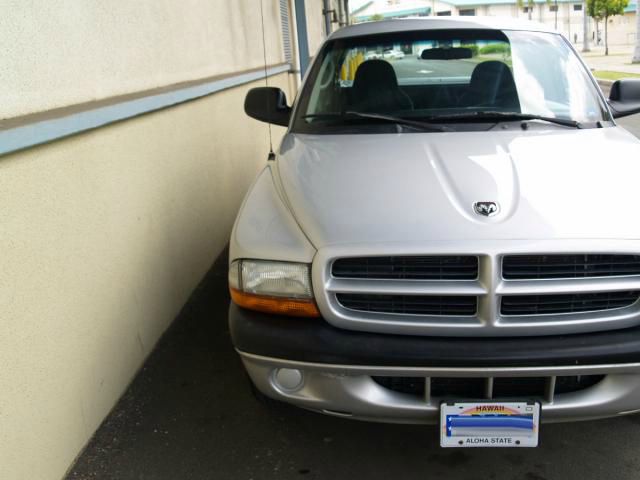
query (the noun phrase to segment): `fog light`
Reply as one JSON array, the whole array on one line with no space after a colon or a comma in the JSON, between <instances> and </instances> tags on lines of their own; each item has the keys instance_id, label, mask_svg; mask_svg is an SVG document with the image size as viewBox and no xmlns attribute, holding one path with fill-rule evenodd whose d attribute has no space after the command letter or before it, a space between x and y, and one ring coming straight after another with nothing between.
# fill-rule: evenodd
<instances>
[{"instance_id":1,"label":"fog light","mask_svg":"<svg viewBox=\"0 0 640 480\"><path fill-rule=\"evenodd\" d=\"M275 386L282 390L290 392L298 390L303 385L303 373L297 369L282 368L276 370L273 376Z\"/></svg>"}]
</instances>

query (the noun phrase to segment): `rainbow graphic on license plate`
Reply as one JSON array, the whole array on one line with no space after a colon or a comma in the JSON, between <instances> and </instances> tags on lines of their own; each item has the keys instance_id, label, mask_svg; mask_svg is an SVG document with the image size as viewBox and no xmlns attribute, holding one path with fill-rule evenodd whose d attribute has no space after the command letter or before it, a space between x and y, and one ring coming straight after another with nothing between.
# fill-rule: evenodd
<instances>
[{"instance_id":1,"label":"rainbow graphic on license plate","mask_svg":"<svg viewBox=\"0 0 640 480\"><path fill-rule=\"evenodd\" d=\"M534 447L538 445L540 407L539 403L525 402L485 402L479 403L460 402L456 403L443 403L441 407L441 447Z\"/></svg>"}]
</instances>

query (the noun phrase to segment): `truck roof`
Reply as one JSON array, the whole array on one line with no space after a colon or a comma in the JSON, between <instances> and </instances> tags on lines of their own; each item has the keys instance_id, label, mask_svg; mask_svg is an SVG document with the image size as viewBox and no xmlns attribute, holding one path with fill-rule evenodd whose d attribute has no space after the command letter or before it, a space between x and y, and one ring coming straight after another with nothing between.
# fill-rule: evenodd
<instances>
[{"instance_id":1,"label":"truck roof","mask_svg":"<svg viewBox=\"0 0 640 480\"><path fill-rule=\"evenodd\" d=\"M410 31L423 30L466 29L522 30L529 31L557 33L553 28L538 22L499 17L483 17L423 17L383 20L384 21L367 22L345 27L333 33L329 38L333 40L374 34Z\"/></svg>"}]
</instances>

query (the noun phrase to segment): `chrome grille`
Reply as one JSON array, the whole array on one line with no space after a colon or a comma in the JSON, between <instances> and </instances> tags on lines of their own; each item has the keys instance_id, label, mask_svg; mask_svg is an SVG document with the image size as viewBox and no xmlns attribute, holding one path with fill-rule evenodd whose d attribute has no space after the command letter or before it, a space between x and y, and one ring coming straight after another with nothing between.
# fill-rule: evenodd
<instances>
[{"instance_id":1,"label":"chrome grille","mask_svg":"<svg viewBox=\"0 0 640 480\"><path fill-rule=\"evenodd\" d=\"M603 271L598 263L636 257L635 253L612 254L606 253L554 255L519 252L505 254L492 250L464 255L458 253L460 244L445 245L439 243L434 250L443 251L443 255L427 255L413 251L406 255L362 255L362 251L369 252L371 245L361 249L344 246L321 250L314 260L313 279L318 305L325 319L337 327L355 330L399 334L441 336L522 336L582 333L631 327L640 324L640 275L578 276L578 256L583 262L582 272ZM541 266L536 270L538 278L510 278L515 270L503 271L506 265L521 268L523 258L552 258L553 262L536 260ZM561 273L557 269L549 270L545 265L556 264L559 257L574 259L570 278L542 278L542 276ZM562 249L562 242L539 244L544 250ZM513 241L504 245L520 244L528 248L532 243ZM609 273L622 273L622 268L614 269L607 267ZM589 246L600 244L584 241ZM484 245L495 246L495 241Z\"/></svg>"},{"instance_id":2,"label":"chrome grille","mask_svg":"<svg viewBox=\"0 0 640 480\"><path fill-rule=\"evenodd\" d=\"M429 315L472 316L476 314L477 308L477 297L470 296L402 295L344 294L337 294L336 298L341 305L348 309L371 312L392 313L414 315Z\"/></svg>"},{"instance_id":3,"label":"chrome grille","mask_svg":"<svg viewBox=\"0 0 640 480\"><path fill-rule=\"evenodd\" d=\"M441 256L391 256L339 258L332 264L332 275L337 278L397 279L436 280L475 280L478 276L478 258L474 256Z\"/></svg>"},{"instance_id":4,"label":"chrome grille","mask_svg":"<svg viewBox=\"0 0 640 480\"><path fill-rule=\"evenodd\" d=\"M600 254L574 254L564 255L510 255L504 257L502 267L502 276L506 279L544 279L577 278L607 277L640 275L640 255Z\"/></svg>"}]
</instances>

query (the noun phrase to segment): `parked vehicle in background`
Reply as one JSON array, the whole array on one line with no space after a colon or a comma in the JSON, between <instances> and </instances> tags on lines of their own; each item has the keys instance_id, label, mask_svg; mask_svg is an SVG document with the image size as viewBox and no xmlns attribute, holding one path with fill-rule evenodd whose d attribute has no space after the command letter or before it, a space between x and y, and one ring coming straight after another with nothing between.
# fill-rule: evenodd
<instances>
[{"instance_id":1,"label":"parked vehicle in background","mask_svg":"<svg viewBox=\"0 0 640 480\"><path fill-rule=\"evenodd\" d=\"M334 416L384 422L440 423L442 446L536 446L541 421L585 420L640 411L640 223L637 218L640 141L616 124L615 118L640 112L640 80L616 81L607 100L568 40L542 25L477 17L376 22L344 28L330 36L317 55L293 107L288 107L284 93L274 87L250 90L244 108L251 117L288 127L276 158L259 175L241 208L231 237L229 279L232 301L229 314L231 336L256 389L264 396ZM342 74L348 61L391 44L404 45L421 56L394 63L389 56L359 62L353 76Z\"/></svg>"},{"instance_id":2,"label":"parked vehicle in background","mask_svg":"<svg viewBox=\"0 0 640 480\"><path fill-rule=\"evenodd\" d=\"M398 50L385 50L383 54L383 58L385 59L392 60L396 60L403 59L405 55L402 51Z\"/></svg>"},{"instance_id":3,"label":"parked vehicle in background","mask_svg":"<svg viewBox=\"0 0 640 480\"><path fill-rule=\"evenodd\" d=\"M379 59L382 58L382 55L375 51L367 51L364 55L364 59L367 60Z\"/></svg>"}]
</instances>

